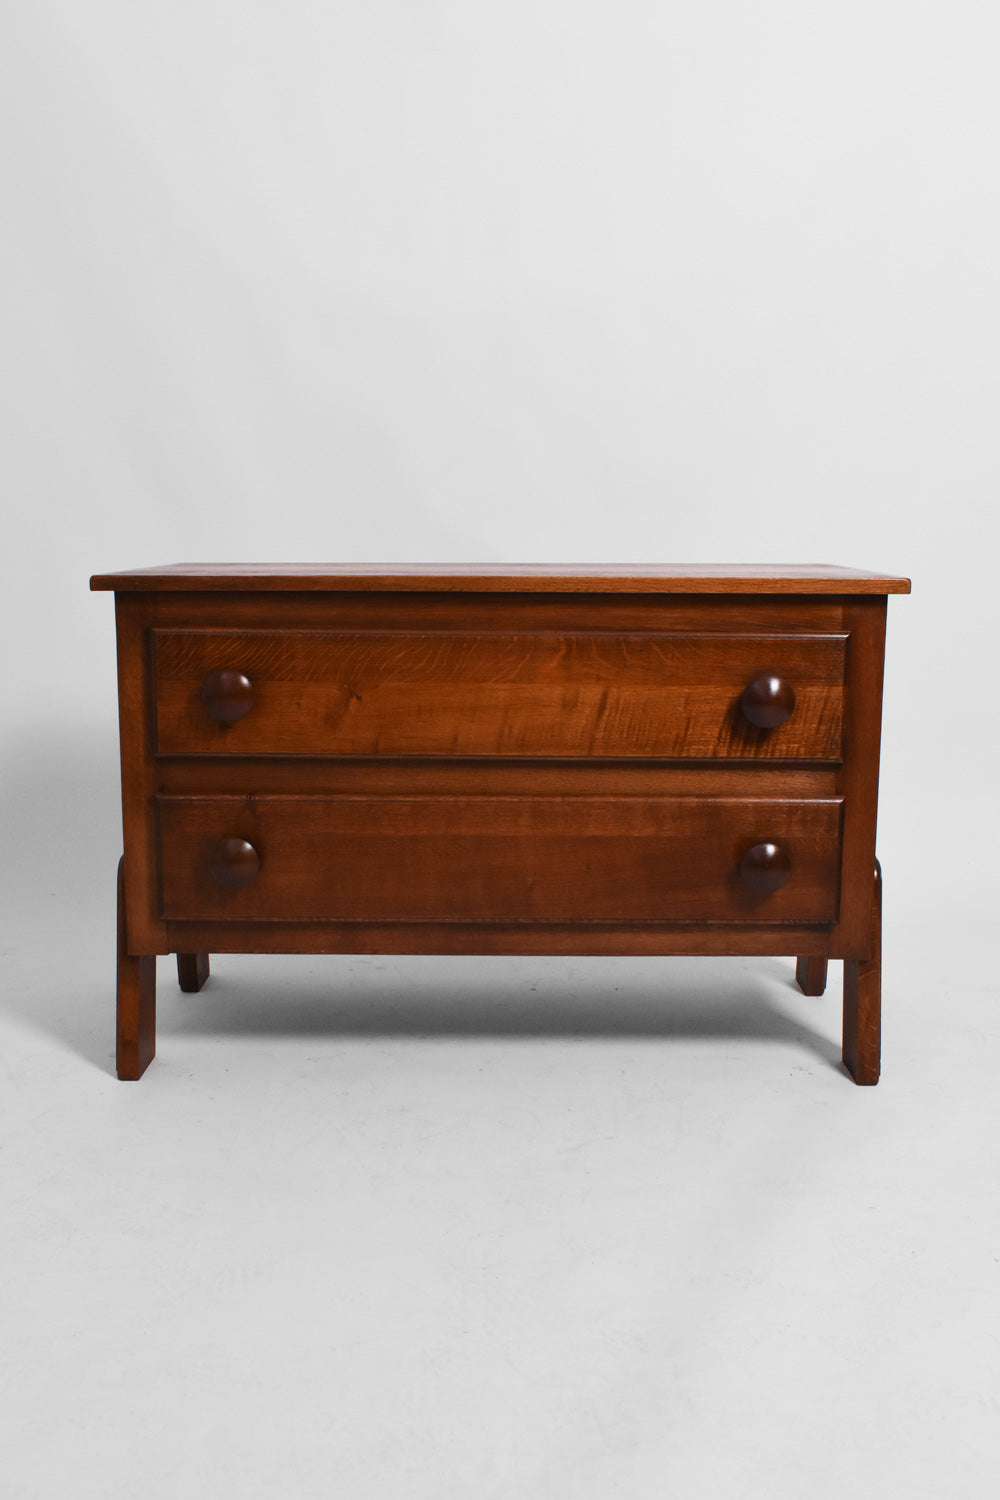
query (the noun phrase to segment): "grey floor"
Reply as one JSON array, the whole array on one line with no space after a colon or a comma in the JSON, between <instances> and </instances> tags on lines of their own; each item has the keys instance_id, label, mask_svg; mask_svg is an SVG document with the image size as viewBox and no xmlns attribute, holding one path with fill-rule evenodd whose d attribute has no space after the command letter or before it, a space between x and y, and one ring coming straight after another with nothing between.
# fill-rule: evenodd
<instances>
[{"instance_id":1,"label":"grey floor","mask_svg":"<svg viewBox=\"0 0 1000 1500\"><path fill-rule=\"evenodd\" d=\"M0 1015L3 1497L375 1497L379 1500L587 1500L591 1497L995 1496L1000 1465L1000 1110L995 987L990 989L985 935L956 953L928 949L928 933L886 904L885 1076L877 1090L856 1089L839 1069L839 964L822 1000L797 993L791 960L587 960L220 957L202 995L181 995L171 961L160 961L159 1058L139 1085L113 1079L111 909L115 865L109 856L102 890L50 891L63 941L19 923L6 944Z\"/></svg>"}]
</instances>

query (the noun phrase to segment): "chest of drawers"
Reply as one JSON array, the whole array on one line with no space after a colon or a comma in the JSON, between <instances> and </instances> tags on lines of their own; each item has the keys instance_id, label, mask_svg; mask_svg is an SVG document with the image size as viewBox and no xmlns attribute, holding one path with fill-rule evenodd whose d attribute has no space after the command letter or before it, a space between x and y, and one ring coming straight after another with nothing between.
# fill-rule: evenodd
<instances>
[{"instance_id":1,"label":"chest of drawers","mask_svg":"<svg viewBox=\"0 0 1000 1500\"><path fill-rule=\"evenodd\" d=\"M880 888L875 842L886 595L909 592L909 580L845 568L628 568L182 565L95 576L90 586L116 593L124 845L118 880L117 1058L119 1078L138 1079L155 1055L155 955L176 953L182 989L200 990L213 952L508 954L791 954L805 993L822 994L830 957L844 961L844 1063L859 1084L879 1076Z\"/></svg>"}]
</instances>

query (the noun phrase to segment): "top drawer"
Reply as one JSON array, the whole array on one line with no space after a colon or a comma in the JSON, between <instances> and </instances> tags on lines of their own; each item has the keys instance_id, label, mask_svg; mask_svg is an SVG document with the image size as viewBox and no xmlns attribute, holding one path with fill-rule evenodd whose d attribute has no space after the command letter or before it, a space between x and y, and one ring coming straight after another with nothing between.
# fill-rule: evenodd
<instances>
[{"instance_id":1,"label":"top drawer","mask_svg":"<svg viewBox=\"0 0 1000 1500\"><path fill-rule=\"evenodd\" d=\"M159 754L222 755L759 758L841 759L846 634L534 631L530 632L153 629L157 747ZM781 679L771 719L792 707L783 723L761 728L749 719L768 715L743 706L745 690L760 677Z\"/></svg>"}]
</instances>

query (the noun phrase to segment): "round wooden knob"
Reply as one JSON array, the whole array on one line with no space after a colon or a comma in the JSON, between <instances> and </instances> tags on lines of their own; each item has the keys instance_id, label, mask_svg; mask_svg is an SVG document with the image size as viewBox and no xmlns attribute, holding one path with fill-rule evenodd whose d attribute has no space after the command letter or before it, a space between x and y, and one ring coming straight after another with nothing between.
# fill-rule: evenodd
<instances>
[{"instance_id":1,"label":"round wooden knob","mask_svg":"<svg viewBox=\"0 0 1000 1500\"><path fill-rule=\"evenodd\" d=\"M259 872L261 861L258 852L249 841L235 836L222 839L213 846L208 855L208 867L213 877L222 885L231 889L239 889L250 883Z\"/></svg>"},{"instance_id":2,"label":"round wooden knob","mask_svg":"<svg viewBox=\"0 0 1000 1500\"><path fill-rule=\"evenodd\" d=\"M791 861L787 853L780 845L769 841L755 844L745 851L739 862L739 874L744 884L755 893L764 895L774 893L786 883L792 872Z\"/></svg>"},{"instance_id":3,"label":"round wooden knob","mask_svg":"<svg viewBox=\"0 0 1000 1500\"><path fill-rule=\"evenodd\" d=\"M249 678L239 670L225 668L212 671L205 678L200 691L200 699L207 712L221 724L233 724L245 716L253 706L253 689Z\"/></svg>"},{"instance_id":4,"label":"round wooden knob","mask_svg":"<svg viewBox=\"0 0 1000 1500\"><path fill-rule=\"evenodd\" d=\"M784 723L791 715L795 706L795 694L792 685L777 675L765 673L753 679L745 688L740 700L741 709L746 719L760 729L773 729Z\"/></svg>"}]
</instances>

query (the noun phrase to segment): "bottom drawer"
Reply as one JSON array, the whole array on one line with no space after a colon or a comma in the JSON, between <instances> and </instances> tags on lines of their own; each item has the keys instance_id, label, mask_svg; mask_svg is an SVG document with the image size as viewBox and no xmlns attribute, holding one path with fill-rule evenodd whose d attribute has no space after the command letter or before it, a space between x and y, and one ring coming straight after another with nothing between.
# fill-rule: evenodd
<instances>
[{"instance_id":1,"label":"bottom drawer","mask_svg":"<svg viewBox=\"0 0 1000 1500\"><path fill-rule=\"evenodd\" d=\"M157 797L160 843L161 913L166 920L550 922L581 921L831 923L837 919L840 876L841 798L809 800L542 796L384 797L269 796Z\"/></svg>"}]
</instances>

